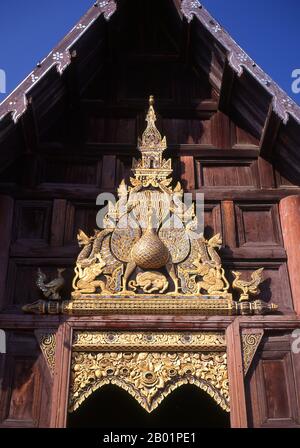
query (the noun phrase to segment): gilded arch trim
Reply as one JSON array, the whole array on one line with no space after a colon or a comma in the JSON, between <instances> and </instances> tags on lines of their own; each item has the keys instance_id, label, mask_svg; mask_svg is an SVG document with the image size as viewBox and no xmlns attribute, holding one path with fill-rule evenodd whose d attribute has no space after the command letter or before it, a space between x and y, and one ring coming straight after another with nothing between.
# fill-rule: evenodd
<instances>
[{"instance_id":1,"label":"gilded arch trim","mask_svg":"<svg viewBox=\"0 0 300 448\"><path fill-rule=\"evenodd\" d=\"M150 413L173 391L184 384L193 384L205 391L212 397L221 408L229 412L229 390L227 370L227 360L225 338L224 333L198 332L194 333L112 332L74 332L73 344L69 412L73 412L95 391L108 384L113 384L125 390L138 401L145 410Z\"/></svg>"}]
</instances>

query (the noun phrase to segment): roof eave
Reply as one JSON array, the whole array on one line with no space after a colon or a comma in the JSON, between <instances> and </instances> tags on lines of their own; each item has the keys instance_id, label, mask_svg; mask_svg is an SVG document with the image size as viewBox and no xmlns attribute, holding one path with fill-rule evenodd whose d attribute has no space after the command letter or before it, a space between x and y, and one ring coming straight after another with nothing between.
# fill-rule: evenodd
<instances>
[{"instance_id":1,"label":"roof eave","mask_svg":"<svg viewBox=\"0 0 300 448\"><path fill-rule=\"evenodd\" d=\"M0 122L6 115L10 114L15 124L25 112L28 104L27 97L31 90L51 69L55 67L58 73L62 75L67 67L72 63L72 57L70 49L102 14L107 21L113 15L117 8L115 0L98 0L76 24L70 31L46 57L42 61L38 63L36 67L14 90L0 105Z\"/></svg>"}]
</instances>

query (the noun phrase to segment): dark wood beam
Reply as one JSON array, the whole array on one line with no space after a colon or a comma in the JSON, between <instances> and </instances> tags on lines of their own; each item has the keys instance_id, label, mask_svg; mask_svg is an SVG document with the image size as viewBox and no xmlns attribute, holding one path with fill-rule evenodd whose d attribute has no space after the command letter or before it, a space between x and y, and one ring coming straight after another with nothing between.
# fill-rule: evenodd
<instances>
[{"instance_id":1,"label":"dark wood beam","mask_svg":"<svg viewBox=\"0 0 300 448\"><path fill-rule=\"evenodd\" d=\"M26 111L22 116L20 120L24 142L25 150L21 160L23 167L22 174L19 180L20 185L27 186L25 187L33 188L35 184L36 180L36 175L38 164L38 160L37 149L39 145L39 132L34 104L34 100L33 97L28 97L28 105Z\"/></svg>"},{"instance_id":2,"label":"dark wood beam","mask_svg":"<svg viewBox=\"0 0 300 448\"><path fill-rule=\"evenodd\" d=\"M228 114L230 110L231 99L234 82L235 80L236 74L233 69L229 64L227 60L226 60L224 68L222 80L220 93L219 100L219 109L223 112Z\"/></svg>"},{"instance_id":3,"label":"dark wood beam","mask_svg":"<svg viewBox=\"0 0 300 448\"><path fill-rule=\"evenodd\" d=\"M119 316L108 316L68 317L68 323L80 329L93 327L98 329L98 326L114 329L118 328L123 329L126 322L130 322L131 327L143 329L145 328L152 329L156 327L158 322L163 329L170 330L174 329L174 321L184 330L189 330L191 326L198 329L207 330L226 329L234 320L235 316L148 316L147 322L142 316ZM44 316L19 314L3 314L0 315L1 328L8 329L19 329L21 330L57 328L61 322L62 318L60 316L48 315L46 320ZM262 328L268 330L291 330L299 327L300 319L297 315L267 315L263 316L239 317L240 328Z\"/></svg>"},{"instance_id":4,"label":"dark wood beam","mask_svg":"<svg viewBox=\"0 0 300 448\"><path fill-rule=\"evenodd\" d=\"M274 146L275 146L281 125L282 122L280 117L274 112L272 102L269 107L268 115L267 115L263 131L261 136L260 143L260 147L261 157L265 158L269 160L271 158Z\"/></svg>"},{"instance_id":5,"label":"dark wood beam","mask_svg":"<svg viewBox=\"0 0 300 448\"><path fill-rule=\"evenodd\" d=\"M71 54L71 58L72 62L69 66L66 73L66 82L68 98L70 103L70 105L78 105L78 104L80 100L80 93L78 74L77 61L78 59L76 50L73 50Z\"/></svg>"},{"instance_id":6,"label":"dark wood beam","mask_svg":"<svg viewBox=\"0 0 300 448\"><path fill-rule=\"evenodd\" d=\"M230 326L226 330L227 353L228 361L227 360L228 369L230 400L230 419L232 428L248 428L246 401L243 368L243 363L241 341L241 335L239 323L239 318L236 318Z\"/></svg>"},{"instance_id":7,"label":"dark wood beam","mask_svg":"<svg viewBox=\"0 0 300 448\"><path fill-rule=\"evenodd\" d=\"M26 154L31 154L35 153L39 143L39 134L36 116L33 103L34 101L32 97L28 97L28 104L26 112L22 115L21 120L21 124L25 146Z\"/></svg>"},{"instance_id":8,"label":"dark wood beam","mask_svg":"<svg viewBox=\"0 0 300 448\"><path fill-rule=\"evenodd\" d=\"M98 159L100 155L117 155L135 157L141 156L136 147L136 142L131 143L108 143L86 142L82 145L68 145L58 142L44 142L39 145L39 154L48 155L59 156L63 153L68 157L69 155L73 157L77 156L82 157L82 154L91 159ZM227 147L221 148L208 144L170 144L168 146L168 151L165 155L166 157L170 156L174 157L182 155L193 156L197 158L201 158L205 157L210 159L214 158L219 159L257 159L259 156L259 148L252 145L235 145L234 149Z\"/></svg>"},{"instance_id":9,"label":"dark wood beam","mask_svg":"<svg viewBox=\"0 0 300 448\"><path fill-rule=\"evenodd\" d=\"M129 117L134 117L145 110L145 100L128 100L126 105L118 104L114 105L110 105L103 101L99 100L92 100L82 99L81 103L82 107L86 113L95 113L104 117L118 117L122 118ZM166 101L160 100L157 109L160 115L169 118L204 118L209 119L217 110L217 101L213 100L206 100L187 107Z\"/></svg>"},{"instance_id":10,"label":"dark wood beam","mask_svg":"<svg viewBox=\"0 0 300 448\"><path fill-rule=\"evenodd\" d=\"M183 14L181 8L181 6L182 0L173 0L173 3L179 16L181 19L182 21L183 19Z\"/></svg>"},{"instance_id":11,"label":"dark wood beam","mask_svg":"<svg viewBox=\"0 0 300 448\"><path fill-rule=\"evenodd\" d=\"M7 114L0 122L0 173L4 171L21 153L22 155L23 148L19 145L14 144L10 144L10 139L13 134L14 133L19 135L20 129L15 124L12 119L12 114ZM12 138L18 138L17 136ZM1 180L1 174L0 176L0 182Z\"/></svg>"},{"instance_id":12,"label":"dark wood beam","mask_svg":"<svg viewBox=\"0 0 300 448\"><path fill-rule=\"evenodd\" d=\"M77 53L74 49L71 54L72 62L69 66L66 75L67 96L68 100L69 108L68 120L69 126L69 132L70 141L74 142L78 142L82 140L83 136L83 115L81 99L80 92L80 82L78 74L78 62Z\"/></svg>"},{"instance_id":13,"label":"dark wood beam","mask_svg":"<svg viewBox=\"0 0 300 448\"><path fill-rule=\"evenodd\" d=\"M182 59L186 67L187 66L188 66L190 62L191 56L191 27L190 23L185 22L183 23L182 40Z\"/></svg>"},{"instance_id":14,"label":"dark wood beam","mask_svg":"<svg viewBox=\"0 0 300 448\"><path fill-rule=\"evenodd\" d=\"M4 194L12 196L18 199L29 199L47 200L52 198L71 200L81 200L93 202L98 195L103 192L116 192L117 186L110 189L102 189L95 185L63 184L40 184L38 188L21 187L15 184L0 183L0 194ZM199 189L187 190L186 192L192 194L194 199L196 199L196 193L204 193L206 202L219 202L223 200L244 201L256 202L258 197L263 197L265 202L270 202L274 203L278 202L283 198L291 195L291 192L296 195L300 195L300 188L296 187L292 188L280 188L264 189L244 187L240 188L236 187L213 188L209 187Z\"/></svg>"}]
</instances>

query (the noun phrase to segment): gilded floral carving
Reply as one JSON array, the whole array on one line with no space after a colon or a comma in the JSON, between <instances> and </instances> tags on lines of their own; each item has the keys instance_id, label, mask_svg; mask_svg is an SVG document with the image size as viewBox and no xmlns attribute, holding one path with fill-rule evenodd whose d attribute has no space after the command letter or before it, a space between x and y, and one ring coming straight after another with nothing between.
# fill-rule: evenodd
<instances>
[{"instance_id":1,"label":"gilded floral carving","mask_svg":"<svg viewBox=\"0 0 300 448\"><path fill-rule=\"evenodd\" d=\"M74 352L72 359L71 388L69 407L70 412L75 411L85 399L89 397L93 392L107 384L113 384L125 390L136 399L145 410L150 413L175 389L185 384L193 384L207 392L224 410L229 411L229 392L226 353L220 352L194 353L140 352L108 352L104 353L86 352Z\"/></svg>"}]
</instances>

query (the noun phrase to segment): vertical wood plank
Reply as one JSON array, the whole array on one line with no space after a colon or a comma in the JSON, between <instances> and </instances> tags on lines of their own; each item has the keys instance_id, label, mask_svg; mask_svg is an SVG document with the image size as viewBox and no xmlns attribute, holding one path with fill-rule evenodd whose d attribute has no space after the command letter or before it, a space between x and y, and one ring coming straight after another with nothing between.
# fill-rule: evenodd
<instances>
[{"instance_id":1,"label":"vertical wood plank","mask_svg":"<svg viewBox=\"0 0 300 448\"><path fill-rule=\"evenodd\" d=\"M272 165L266 160L260 157L258 159L258 166L260 183L260 187L263 188L274 188L275 186L275 182L274 171Z\"/></svg>"},{"instance_id":2,"label":"vertical wood plank","mask_svg":"<svg viewBox=\"0 0 300 448\"><path fill-rule=\"evenodd\" d=\"M67 424L68 404L69 383L70 377L71 358L72 350L72 328L68 323L64 322L59 326L56 337L56 349L55 366L53 390L51 411L50 428L65 428Z\"/></svg>"},{"instance_id":3,"label":"vertical wood plank","mask_svg":"<svg viewBox=\"0 0 300 448\"><path fill-rule=\"evenodd\" d=\"M283 236L284 244L287 253L288 261L287 261L291 286L293 297L294 307L297 314L300 315L300 278L299 274L300 254L300 195L292 195L281 200L279 208L280 212L280 217Z\"/></svg>"},{"instance_id":4,"label":"vertical wood plank","mask_svg":"<svg viewBox=\"0 0 300 448\"><path fill-rule=\"evenodd\" d=\"M230 412L231 428L248 428L245 393L244 376L243 367L242 352L240 331L239 318L236 318L232 324L226 329L226 335L228 366L229 390L230 394Z\"/></svg>"},{"instance_id":5,"label":"vertical wood plank","mask_svg":"<svg viewBox=\"0 0 300 448\"><path fill-rule=\"evenodd\" d=\"M55 199L53 202L52 223L51 224L51 238L50 242L51 246L55 247L59 247L63 245L65 225L66 219L66 200L60 199Z\"/></svg>"},{"instance_id":6,"label":"vertical wood plank","mask_svg":"<svg viewBox=\"0 0 300 448\"><path fill-rule=\"evenodd\" d=\"M235 248L236 246L236 235L235 214L235 210L233 201L229 200L224 200L226 201L222 201L222 210L223 232L223 244L231 248Z\"/></svg>"},{"instance_id":7,"label":"vertical wood plank","mask_svg":"<svg viewBox=\"0 0 300 448\"><path fill-rule=\"evenodd\" d=\"M11 234L13 221L13 217L14 201L10 196L0 195L0 227L1 231L0 246L0 310L3 309L5 296L5 291L7 271L9 259L9 252L11 241Z\"/></svg>"},{"instance_id":8,"label":"vertical wood plank","mask_svg":"<svg viewBox=\"0 0 300 448\"><path fill-rule=\"evenodd\" d=\"M212 144L217 148L224 149L228 149L232 147L231 125L230 120L227 115L219 111L213 116L211 121L212 129Z\"/></svg>"},{"instance_id":9,"label":"vertical wood plank","mask_svg":"<svg viewBox=\"0 0 300 448\"><path fill-rule=\"evenodd\" d=\"M30 188L34 188L36 185L38 181L38 175L37 177L38 169L38 159L36 155L37 154L27 154L23 156L22 162L23 170L22 169L22 174L19 181L22 186Z\"/></svg>"},{"instance_id":10,"label":"vertical wood plank","mask_svg":"<svg viewBox=\"0 0 300 448\"><path fill-rule=\"evenodd\" d=\"M101 184L102 189L109 188L107 189L112 189L115 187L116 169L116 156L114 155L106 155L103 157L102 174L102 186Z\"/></svg>"},{"instance_id":11,"label":"vertical wood plank","mask_svg":"<svg viewBox=\"0 0 300 448\"><path fill-rule=\"evenodd\" d=\"M180 157L181 169L181 178L184 189L189 190L193 190L195 187L195 175L194 160L193 156L182 156Z\"/></svg>"}]
</instances>

